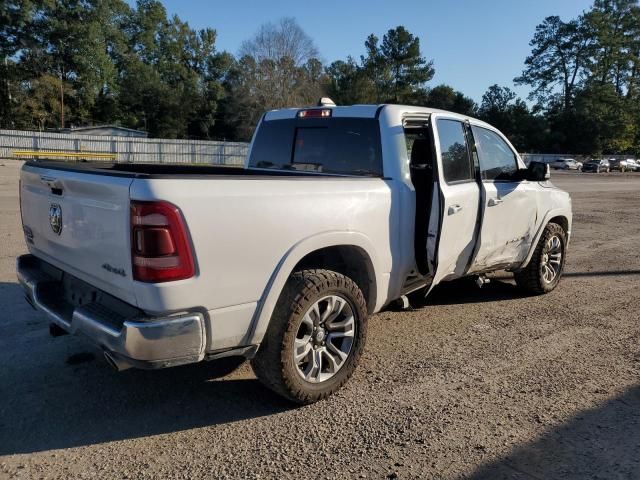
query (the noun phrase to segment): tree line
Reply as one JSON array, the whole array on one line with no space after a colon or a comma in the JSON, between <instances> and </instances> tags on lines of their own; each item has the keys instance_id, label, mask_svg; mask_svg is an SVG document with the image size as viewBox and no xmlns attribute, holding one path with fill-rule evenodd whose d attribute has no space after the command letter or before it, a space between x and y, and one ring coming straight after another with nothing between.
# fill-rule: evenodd
<instances>
[{"instance_id":1,"label":"tree line","mask_svg":"<svg viewBox=\"0 0 640 480\"><path fill-rule=\"evenodd\" d=\"M553 15L536 27L522 73L513 82L531 87L528 104L507 87L493 84L478 103L448 85L429 86L436 67L423 53L419 38L400 25L379 37L372 33L364 40L365 55L323 63L314 42L291 17L262 25L253 37L243 43L236 56L216 50L216 31L211 28L195 30L175 15L169 16L159 0L138 0L134 8L123 0L0 0L0 128L47 129L98 124L115 124L148 131L151 137L248 140L262 113L269 109L313 104L320 96L329 96L339 104L372 103L398 103L439 108L481 118L501 129L521 152L623 153L640 154L640 7L637 0L596 0L591 8L575 19L564 21Z\"/></svg>"}]
</instances>

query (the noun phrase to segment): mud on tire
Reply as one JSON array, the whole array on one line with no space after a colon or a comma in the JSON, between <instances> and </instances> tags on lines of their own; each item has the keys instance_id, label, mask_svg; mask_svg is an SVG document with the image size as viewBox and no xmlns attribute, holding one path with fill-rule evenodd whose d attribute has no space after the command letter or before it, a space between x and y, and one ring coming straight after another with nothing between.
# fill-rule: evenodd
<instances>
[{"instance_id":1,"label":"mud on tire","mask_svg":"<svg viewBox=\"0 0 640 480\"><path fill-rule=\"evenodd\" d=\"M294 272L287 282L279 299L262 343L256 355L251 361L252 368L260 381L267 387L291 401L300 404L309 404L325 398L337 391L350 378L356 367L364 349L367 330L367 308L363 294L356 284L349 278L339 273L328 270L315 269ZM298 364L294 358L294 345L299 334L304 318L313 306L327 296L336 296L346 301L354 319L354 331L348 355L339 368L330 378L315 383L305 380L298 369Z\"/></svg>"},{"instance_id":2,"label":"mud on tire","mask_svg":"<svg viewBox=\"0 0 640 480\"><path fill-rule=\"evenodd\" d=\"M535 248L534 253L528 265L523 269L515 273L514 277L517 285L522 289L532 294L537 295L548 293L554 289L559 282L563 272L566 256L566 233L562 227L555 223L549 223L545 229ZM549 242L555 238L560 240L560 250L561 254L559 268L557 273L551 282L545 279L545 265L549 265Z\"/></svg>"}]
</instances>

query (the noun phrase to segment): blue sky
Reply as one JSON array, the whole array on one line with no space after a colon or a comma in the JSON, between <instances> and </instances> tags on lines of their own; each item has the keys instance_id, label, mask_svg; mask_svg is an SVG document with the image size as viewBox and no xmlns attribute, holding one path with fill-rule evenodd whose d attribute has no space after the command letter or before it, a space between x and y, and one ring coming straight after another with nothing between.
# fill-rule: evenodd
<instances>
[{"instance_id":1,"label":"blue sky","mask_svg":"<svg viewBox=\"0 0 640 480\"><path fill-rule=\"evenodd\" d=\"M422 53L429 59L434 59L436 74L429 86L447 83L479 102L488 86L495 83L511 87L513 78L521 73L524 60L530 51L529 43L537 25L548 15L559 15L564 21L574 18L592 5L592 0L457 0L453 1L413 0L398 1L386 0L325 0L318 2L299 0L236 0L163 0L169 14L175 13L195 28L212 27L218 31L217 48L236 54L242 41L252 36L261 24L285 16L295 17L304 30L313 38L324 61L329 62L352 55L357 58L364 52L364 40L371 32L380 37L389 29L401 24L420 38ZM528 93L527 86L514 89L524 98Z\"/></svg>"}]
</instances>

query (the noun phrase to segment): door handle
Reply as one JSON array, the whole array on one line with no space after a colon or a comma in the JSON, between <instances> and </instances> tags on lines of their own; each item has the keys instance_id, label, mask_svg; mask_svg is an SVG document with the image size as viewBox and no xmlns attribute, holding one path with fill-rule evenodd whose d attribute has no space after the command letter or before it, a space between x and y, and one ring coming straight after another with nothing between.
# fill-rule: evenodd
<instances>
[{"instance_id":1,"label":"door handle","mask_svg":"<svg viewBox=\"0 0 640 480\"><path fill-rule=\"evenodd\" d=\"M495 206L500 204L503 203L503 200L499 198L490 198L488 202L488 206Z\"/></svg>"},{"instance_id":2,"label":"door handle","mask_svg":"<svg viewBox=\"0 0 640 480\"><path fill-rule=\"evenodd\" d=\"M462 207L461 206L456 204L449 207L448 211L448 215L452 215L457 213L461 211L462 209Z\"/></svg>"}]
</instances>

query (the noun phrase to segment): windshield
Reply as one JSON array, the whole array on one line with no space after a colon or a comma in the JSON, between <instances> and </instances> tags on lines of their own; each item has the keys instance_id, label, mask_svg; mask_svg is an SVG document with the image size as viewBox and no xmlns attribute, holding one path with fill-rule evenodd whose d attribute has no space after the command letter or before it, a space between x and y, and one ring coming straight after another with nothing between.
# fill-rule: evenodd
<instances>
[{"instance_id":1,"label":"windshield","mask_svg":"<svg viewBox=\"0 0 640 480\"><path fill-rule=\"evenodd\" d=\"M297 119L271 120L263 121L260 125L253 145L248 167L305 171L320 173L377 176L382 176L382 162L379 127L376 119L366 118L343 118Z\"/></svg>"}]
</instances>

